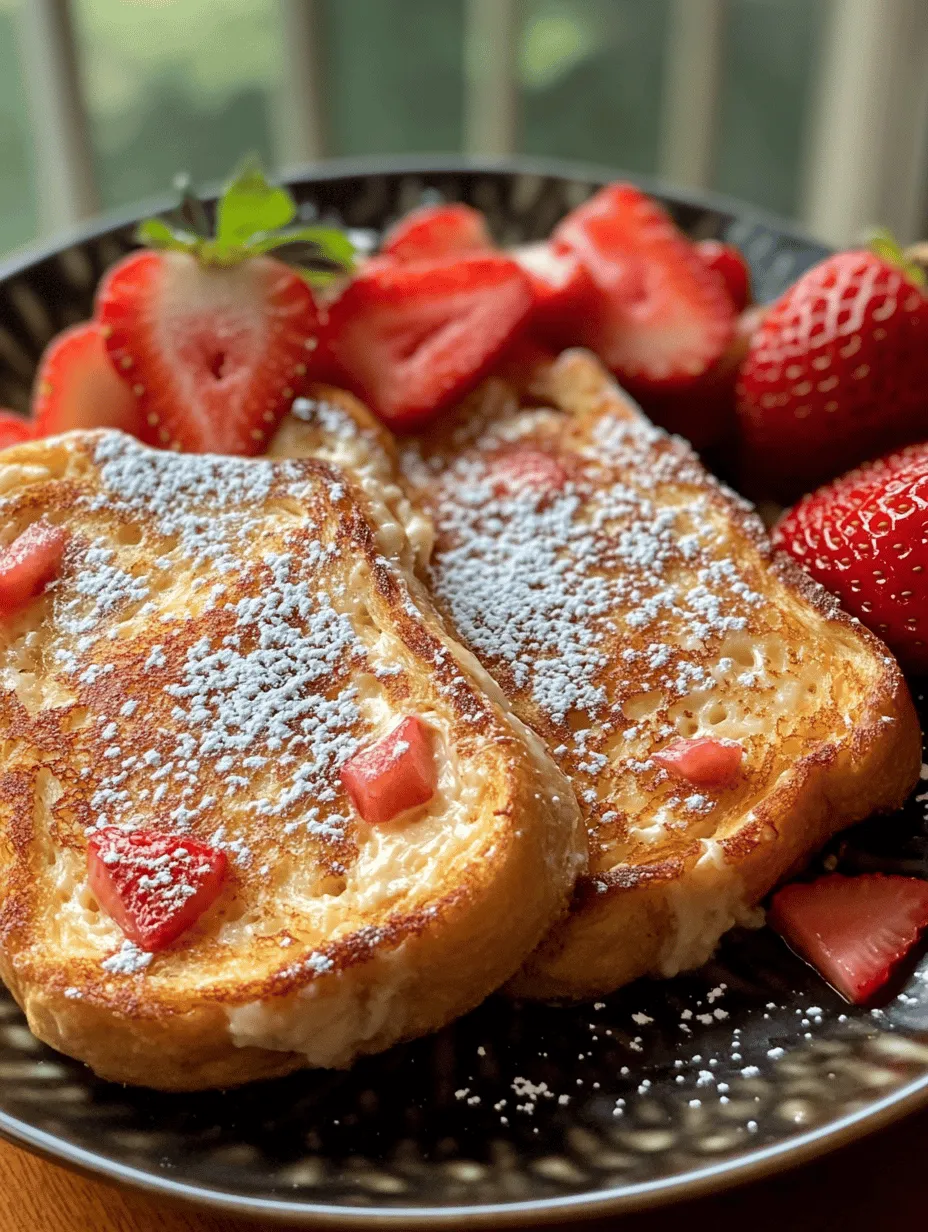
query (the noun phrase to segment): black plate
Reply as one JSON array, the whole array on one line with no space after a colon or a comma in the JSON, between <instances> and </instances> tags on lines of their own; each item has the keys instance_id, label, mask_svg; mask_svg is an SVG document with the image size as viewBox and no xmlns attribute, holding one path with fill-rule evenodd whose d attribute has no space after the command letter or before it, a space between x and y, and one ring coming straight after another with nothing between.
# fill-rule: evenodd
<instances>
[{"instance_id":1,"label":"black plate","mask_svg":"<svg viewBox=\"0 0 928 1232\"><path fill-rule=\"evenodd\" d=\"M0 1000L0 1133L48 1156L112 1179L233 1211L315 1224L429 1226L464 1217L472 1224L516 1224L629 1209L707 1190L792 1163L859 1135L928 1100L928 962L923 963L883 1011L851 1010L767 930L729 937L709 969L664 983L640 983L602 1002L568 1010L515 1006L498 997L437 1035L363 1062L347 1073L311 1072L229 1093L171 1096L107 1084L35 1041L10 998ZM466 200L486 210L496 237L505 243L545 237L556 220L612 175L601 170L530 161L487 164L409 163L334 165L290 180L300 203L350 226L375 231L426 197ZM52 332L89 315L96 279L131 244L129 218L78 235L69 245L0 267L0 402L25 409L35 362ZM692 235L733 239L748 253L759 298L770 299L825 251L782 224L722 200L683 198L650 185ZM898 816L859 826L836 840L822 858L846 871L880 870L928 875L928 828L918 794Z\"/></svg>"}]
</instances>

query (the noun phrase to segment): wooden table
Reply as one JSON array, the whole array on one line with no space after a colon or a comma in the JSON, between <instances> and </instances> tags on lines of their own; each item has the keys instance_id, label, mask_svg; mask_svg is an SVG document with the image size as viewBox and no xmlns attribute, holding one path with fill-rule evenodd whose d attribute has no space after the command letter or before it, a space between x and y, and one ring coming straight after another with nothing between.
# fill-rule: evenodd
<instances>
[{"instance_id":1,"label":"wooden table","mask_svg":"<svg viewBox=\"0 0 928 1232\"><path fill-rule=\"evenodd\" d=\"M804 1232L876 1232L891 1228L923 1229L928 1223L928 1113L923 1113L875 1136L824 1158L819 1163L715 1197L648 1214L578 1226L592 1230L620 1227L622 1232L703 1232L782 1232L786 1228ZM5 1144L0 1144L0 1232L254 1232L259 1225L168 1205L84 1179L40 1161Z\"/></svg>"}]
</instances>

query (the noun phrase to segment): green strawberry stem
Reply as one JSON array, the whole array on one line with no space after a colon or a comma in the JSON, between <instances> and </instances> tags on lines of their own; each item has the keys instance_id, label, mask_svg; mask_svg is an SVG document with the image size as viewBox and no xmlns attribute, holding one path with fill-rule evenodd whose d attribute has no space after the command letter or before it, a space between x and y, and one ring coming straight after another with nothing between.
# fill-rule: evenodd
<instances>
[{"instance_id":1,"label":"green strawberry stem","mask_svg":"<svg viewBox=\"0 0 928 1232\"><path fill-rule=\"evenodd\" d=\"M926 286L926 277L924 269L904 251L894 236L888 229L878 228L869 235L869 247L877 256L900 269L910 281L923 288Z\"/></svg>"},{"instance_id":2,"label":"green strawberry stem","mask_svg":"<svg viewBox=\"0 0 928 1232\"><path fill-rule=\"evenodd\" d=\"M158 217L142 221L135 234L142 244L160 250L190 252L205 266L230 267L256 256L271 253L296 266L313 286L322 286L354 267L354 246L339 228L296 224L297 205L289 191L268 182L256 157L245 159L217 202L215 235L210 234L207 215L201 201L190 191L189 179L183 175L174 182L181 195L178 225Z\"/></svg>"}]
</instances>

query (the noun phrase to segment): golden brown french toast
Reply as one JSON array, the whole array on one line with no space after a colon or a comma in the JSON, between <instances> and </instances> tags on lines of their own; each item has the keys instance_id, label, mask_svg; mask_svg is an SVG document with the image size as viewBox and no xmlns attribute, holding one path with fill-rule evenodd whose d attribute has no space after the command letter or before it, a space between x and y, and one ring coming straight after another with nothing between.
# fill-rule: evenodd
<instances>
[{"instance_id":1,"label":"golden brown french toast","mask_svg":"<svg viewBox=\"0 0 928 1232\"><path fill-rule=\"evenodd\" d=\"M222 1087L311 1065L338 1066L435 1028L477 1003L512 974L566 907L577 875L585 866L585 833L573 794L538 739L509 714L499 691L473 657L447 637L412 569L412 550L393 512L326 462L252 460L157 452L115 432L86 432L27 443L0 454L0 533L4 547L37 519L66 527L68 539L58 579L0 629L0 708L5 732L0 759L0 970L37 1036L112 1079L167 1089ZM87 884L87 844L106 827L143 828L202 841L227 854L229 872L216 901L167 948L152 954L127 940ZM362 820L341 774L406 715L427 728L436 781L430 799L383 824Z\"/></svg>"},{"instance_id":2,"label":"golden brown french toast","mask_svg":"<svg viewBox=\"0 0 928 1232\"><path fill-rule=\"evenodd\" d=\"M436 540L427 577L447 622L497 679L519 716L539 733L572 783L586 815L591 848L591 873L579 883L569 918L557 926L508 987L516 994L548 998L581 998L608 992L642 974L667 975L702 964L730 926L757 920L756 905L777 882L838 830L860 818L899 806L919 773L920 733L906 684L888 650L783 557L773 557L761 524L747 504L715 482L684 443L654 428L590 354L575 350L517 380L489 380L452 414L400 447L406 489L434 522ZM676 741L704 738L741 748L737 779L722 789L697 788L656 761Z\"/></svg>"}]
</instances>

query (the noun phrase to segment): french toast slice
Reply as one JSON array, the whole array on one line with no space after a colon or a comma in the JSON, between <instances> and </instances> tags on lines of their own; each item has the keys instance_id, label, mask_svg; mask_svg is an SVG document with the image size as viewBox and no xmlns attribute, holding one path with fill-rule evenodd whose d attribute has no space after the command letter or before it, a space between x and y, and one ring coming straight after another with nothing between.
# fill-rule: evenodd
<instances>
[{"instance_id":1,"label":"french toast slice","mask_svg":"<svg viewBox=\"0 0 928 1232\"><path fill-rule=\"evenodd\" d=\"M86 1062L104 1078L176 1091L227 1086L311 1065L336 1067L437 1027L471 1007L511 976L567 906L576 877L586 864L586 835L573 793L537 738L509 713L499 691L473 657L448 638L412 568L413 552L394 514L327 462L224 458L156 452L116 432L84 432L23 444L0 454L0 534L5 545L38 519L64 526L69 536L58 580L0 629L0 706L5 731L0 761L0 973L40 1039ZM219 898L168 949L149 955L128 941L94 896L87 878L88 837L107 826L189 836L226 852L230 870ZM383 825L361 820L339 778L346 761L412 714L427 726L438 771L434 796Z\"/></svg>"},{"instance_id":2,"label":"french toast slice","mask_svg":"<svg viewBox=\"0 0 928 1232\"><path fill-rule=\"evenodd\" d=\"M703 964L729 927L759 921L758 902L839 828L902 803L920 770L920 733L908 689L894 659L879 640L841 611L838 604L782 556L773 556L761 524L748 505L709 475L685 443L653 427L589 352L569 351L552 364L487 382L453 413L400 447L402 476L408 492L434 523L436 540L427 576L440 612L501 685L519 717L540 734L575 788L589 830L591 869L577 887L570 916L557 925L508 986L514 994L549 999L578 999L604 994L642 975L668 976ZM679 737L736 741L744 751L739 781L723 790L696 789L661 767L653 757Z\"/></svg>"}]
</instances>

